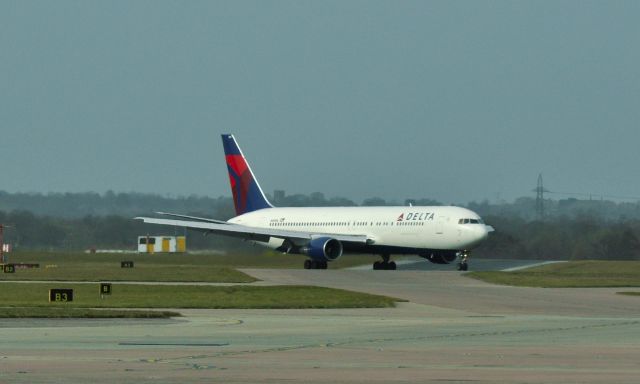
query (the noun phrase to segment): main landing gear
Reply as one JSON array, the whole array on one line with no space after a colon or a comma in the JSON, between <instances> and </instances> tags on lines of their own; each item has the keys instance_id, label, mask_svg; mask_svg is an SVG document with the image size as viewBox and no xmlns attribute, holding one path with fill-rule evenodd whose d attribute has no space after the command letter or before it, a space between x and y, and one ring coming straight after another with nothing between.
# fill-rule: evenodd
<instances>
[{"instance_id":1,"label":"main landing gear","mask_svg":"<svg viewBox=\"0 0 640 384\"><path fill-rule=\"evenodd\" d=\"M468 258L470 255L468 251L462 251L460 255L461 258L459 263L458 264L457 269L460 271L466 271L468 270L468 266L467 262Z\"/></svg>"},{"instance_id":2,"label":"main landing gear","mask_svg":"<svg viewBox=\"0 0 640 384\"><path fill-rule=\"evenodd\" d=\"M373 265L373 269L376 270L396 270L396 263L392 261L390 261L390 255L386 254L387 255L382 255L383 260L381 261L376 261Z\"/></svg>"},{"instance_id":3,"label":"main landing gear","mask_svg":"<svg viewBox=\"0 0 640 384\"><path fill-rule=\"evenodd\" d=\"M304 269L327 269L328 266L326 261L319 261L308 259L304 261Z\"/></svg>"}]
</instances>

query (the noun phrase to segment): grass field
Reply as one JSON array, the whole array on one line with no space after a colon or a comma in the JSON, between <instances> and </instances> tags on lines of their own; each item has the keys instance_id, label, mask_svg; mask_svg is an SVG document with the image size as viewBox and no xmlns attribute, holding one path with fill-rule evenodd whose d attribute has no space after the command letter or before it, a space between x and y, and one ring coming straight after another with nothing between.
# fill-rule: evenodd
<instances>
[{"instance_id":1,"label":"grass field","mask_svg":"<svg viewBox=\"0 0 640 384\"><path fill-rule=\"evenodd\" d=\"M24 269L17 269L15 274L0 274L0 280L15 281L19 280L42 281L136 281L193 282L242 283L249 283L257 280L233 268L203 265L175 264L158 264L148 261L136 261L133 268L121 268L119 259L109 262L96 262L92 261L80 262L70 262L62 261L56 264L40 264L40 268Z\"/></svg>"},{"instance_id":2,"label":"grass field","mask_svg":"<svg viewBox=\"0 0 640 384\"><path fill-rule=\"evenodd\" d=\"M0 310L0 318L162 318L179 317L181 313L170 311L134 310L103 309L81 308L29 307L2 307Z\"/></svg>"},{"instance_id":3,"label":"grass field","mask_svg":"<svg viewBox=\"0 0 640 384\"><path fill-rule=\"evenodd\" d=\"M18 269L15 274L0 274L0 280L39 280L96 281L100 280L119 281L167 281L245 283L256 281L251 277L235 269L238 268L301 268L306 257L299 255L286 255L270 252L259 253L207 254L91 254L76 252L18 252L8 255L9 263L39 263L41 268L33 269ZM332 269L371 263L378 259L365 255L347 255L328 265ZM120 269L120 261L134 261L134 269Z\"/></svg>"},{"instance_id":4,"label":"grass field","mask_svg":"<svg viewBox=\"0 0 640 384\"><path fill-rule=\"evenodd\" d=\"M471 272L464 275L470 277L496 284L518 286L559 288L576 287L640 287L640 262L634 261L574 261L572 262L551 264L512 272Z\"/></svg>"},{"instance_id":5,"label":"grass field","mask_svg":"<svg viewBox=\"0 0 640 384\"><path fill-rule=\"evenodd\" d=\"M176 254L159 253L150 255L134 253L127 254L113 253L101 253L91 254L80 252L45 252L33 251L15 252L8 255L9 262L39 262L53 264L63 261L68 262L84 262L89 260L97 262L110 262L123 260L144 261L151 261L156 264L204 265L237 268L302 268L306 257L302 255L284 254L277 252L266 250L256 245L257 252L238 252L230 251L224 254L200 252L196 253ZM337 269L366 264L371 264L380 258L378 256L368 255L344 255L336 261L329 263L329 268Z\"/></svg>"},{"instance_id":6,"label":"grass field","mask_svg":"<svg viewBox=\"0 0 640 384\"><path fill-rule=\"evenodd\" d=\"M17 308L32 307L63 308L269 308L273 309L308 308L332 308L393 307L398 299L331 288L304 286L268 286L264 287L246 286L150 285L112 284L112 295L101 297L99 291L99 284L83 283L1 283L0 288L0 306ZM73 302L59 303L49 303L48 292L50 288L67 288L75 290Z\"/></svg>"},{"instance_id":7,"label":"grass field","mask_svg":"<svg viewBox=\"0 0 640 384\"><path fill-rule=\"evenodd\" d=\"M140 311L100 310L96 308L335 308L386 307L393 306L396 300L391 298L327 288L299 286L265 287L239 286L219 287L213 286L147 285L125 284L118 281L170 282L252 283L256 279L235 269L243 267L301 268L305 258L299 255L283 255L275 253L237 254L220 255L216 254L98 254L51 252L18 252L9 255L9 263L38 263L41 267L30 269L17 269L15 273L0 273L0 310L0 317L162 317L167 315L161 312ZM67 303L48 303L48 292L50 288L74 288L74 301ZM347 261L330 264L332 268L370 263L376 258L364 256L348 257ZM64 282L108 281L113 283L113 295L100 298L97 284ZM121 268L120 261L134 261L134 268ZM18 283L13 281L57 281L60 283Z\"/></svg>"}]
</instances>

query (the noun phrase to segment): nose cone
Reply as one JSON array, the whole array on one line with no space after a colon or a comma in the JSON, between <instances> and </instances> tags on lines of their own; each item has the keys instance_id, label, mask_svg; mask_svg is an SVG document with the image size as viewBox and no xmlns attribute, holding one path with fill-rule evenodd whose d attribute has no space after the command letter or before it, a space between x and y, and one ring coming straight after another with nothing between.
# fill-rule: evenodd
<instances>
[{"instance_id":1,"label":"nose cone","mask_svg":"<svg viewBox=\"0 0 640 384\"><path fill-rule=\"evenodd\" d=\"M477 242L479 243L483 241L488 237L489 229L493 230L493 228L489 226L485 225L480 225L476 227L474 231L476 236L477 236Z\"/></svg>"},{"instance_id":2,"label":"nose cone","mask_svg":"<svg viewBox=\"0 0 640 384\"><path fill-rule=\"evenodd\" d=\"M494 231L493 227L486 225L475 225L469 228L467 237L468 241L467 244L467 248L474 248L487 239L489 233Z\"/></svg>"}]
</instances>

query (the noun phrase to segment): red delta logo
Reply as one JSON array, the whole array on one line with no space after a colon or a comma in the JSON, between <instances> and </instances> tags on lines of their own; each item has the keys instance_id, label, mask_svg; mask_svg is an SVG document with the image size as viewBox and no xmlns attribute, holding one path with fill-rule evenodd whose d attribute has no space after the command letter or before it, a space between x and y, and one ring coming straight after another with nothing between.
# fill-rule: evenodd
<instances>
[{"instance_id":1,"label":"red delta logo","mask_svg":"<svg viewBox=\"0 0 640 384\"><path fill-rule=\"evenodd\" d=\"M397 222L400 222L404 220L404 213L403 213L397 218Z\"/></svg>"}]
</instances>

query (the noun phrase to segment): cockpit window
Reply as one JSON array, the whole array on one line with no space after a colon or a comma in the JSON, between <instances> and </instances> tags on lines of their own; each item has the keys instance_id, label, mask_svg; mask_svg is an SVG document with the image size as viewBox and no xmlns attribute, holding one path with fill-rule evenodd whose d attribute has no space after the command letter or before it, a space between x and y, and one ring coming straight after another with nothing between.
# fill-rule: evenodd
<instances>
[{"instance_id":1,"label":"cockpit window","mask_svg":"<svg viewBox=\"0 0 640 384\"><path fill-rule=\"evenodd\" d=\"M466 218L462 219L459 219L458 224L483 224L485 223L481 220L483 219L473 219Z\"/></svg>"}]
</instances>

